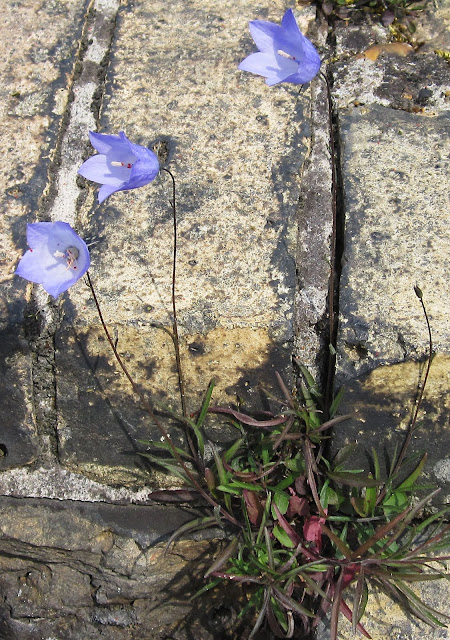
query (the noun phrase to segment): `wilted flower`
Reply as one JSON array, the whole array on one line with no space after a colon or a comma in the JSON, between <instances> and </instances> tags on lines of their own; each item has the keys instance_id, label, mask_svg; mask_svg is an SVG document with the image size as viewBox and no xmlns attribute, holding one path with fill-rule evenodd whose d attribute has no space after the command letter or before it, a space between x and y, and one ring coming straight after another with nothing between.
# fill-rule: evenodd
<instances>
[{"instance_id":1,"label":"wilted flower","mask_svg":"<svg viewBox=\"0 0 450 640\"><path fill-rule=\"evenodd\" d=\"M257 20L249 23L250 32L259 51L250 55L239 65L239 69L264 76L267 84L271 86L281 82L288 82L296 84L306 83L313 79L318 72L321 64L319 54L313 45L300 31L291 8L283 16L281 26L270 22Z\"/></svg>"},{"instance_id":2,"label":"wilted flower","mask_svg":"<svg viewBox=\"0 0 450 640\"><path fill-rule=\"evenodd\" d=\"M78 171L85 178L103 185L100 189L98 195L98 200L100 204L114 192L136 188L146 185L156 177L159 171L159 163L155 154L147 148L131 143L123 131L116 135L108 135L89 132L90 141L93 147L98 151L97 155L93 156L84 162Z\"/></svg>"},{"instance_id":3,"label":"wilted flower","mask_svg":"<svg viewBox=\"0 0 450 640\"><path fill-rule=\"evenodd\" d=\"M59 222L40 222L27 225L27 241L30 248L21 258L15 273L32 282L41 284L47 292L55 298L65 291L86 273L90 265L90 258L89 251L85 243L76 233L68 223L57 221Z\"/></svg>"}]
</instances>

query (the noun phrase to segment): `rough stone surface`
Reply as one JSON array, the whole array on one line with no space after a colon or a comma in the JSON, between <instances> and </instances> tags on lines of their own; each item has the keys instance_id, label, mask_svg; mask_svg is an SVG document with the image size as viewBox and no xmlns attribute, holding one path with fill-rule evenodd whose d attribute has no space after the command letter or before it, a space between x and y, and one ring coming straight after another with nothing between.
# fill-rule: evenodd
<instances>
[{"instance_id":1,"label":"rough stone surface","mask_svg":"<svg viewBox=\"0 0 450 640\"><path fill-rule=\"evenodd\" d=\"M339 110L354 106L375 104L420 115L434 116L450 108L449 80L448 63L442 58L433 53L421 55L413 52L404 58L383 51L376 61L356 56L334 65L334 76L333 95Z\"/></svg>"},{"instance_id":2,"label":"rough stone surface","mask_svg":"<svg viewBox=\"0 0 450 640\"><path fill-rule=\"evenodd\" d=\"M381 471L386 475L395 449L401 447L415 408L414 403L424 376L425 363L409 361L379 367L368 373L346 383L346 391L340 411L351 416L336 431L331 449L332 454L349 442L357 442L359 446L349 464L371 471L372 448L377 449L381 462ZM448 389L450 382L450 356L438 353L432 364L421 411L418 416L420 427L416 432L411 443L411 452L428 455L425 473L426 480L443 489L435 499L436 506L446 505L450 496L450 485L448 449L446 445L450 420L450 410ZM417 459L412 467L408 465L409 472L417 463Z\"/></svg>"},{"instance_id":3,"label":"rough stone surface","mask_svg":"<svg viewBox=\"0 0 450 640\"><path fill-rule=\"evenodd\" d=\"M367 27L346 30L338 26L336 34L337 51L344 57L333 66L333 94L338 112L340 147L340 169L343 188L342 213L344 221L342 268L340 283L336 384L346 389L340 411L352 417L337 428L329 452L332 457L346 442L361 444L349 465L370 469L371 448L376 447L385 474L396 447L402 445L424 373L428 344L427 328L420 303L413 291L416 284L422 289L431 325L436 354L418 420L422 426L414 436L410 452L429 454L424 478L443 488L435 500L435 507L448 503L449 486L448 465L450 344L448 262L450 249L448 180L449 74L447 63L425 47L422 54L413 53L403 58L382 53L376 62L356 57L371 45L387 41L381 30ZM403 614L379 593L368 602L367 629L373 638L448 638L448 629L431 629ZM444 612L448 596L447 585L441 582L428 585L423 591L426 601ZM351 630L343 621L339 637L351 638ZM323 624L318 633L320 640L329 638L329 629Z\"/></svg>"},{"instance_id":4,"label":"rough stone surface","mask_svg":"<svg viewBox=\"0 0 450 640\"><path fill-rule=\"evenodd\" d=\"M442 484L443 476L434 474L448 459L448 450L443 445L448 439L449 416L447 402L450 341L450 327L447 302L450 296L447 274L448 256L450 252L448 177L448 112L432 117L395 110L379 105L356 107L341 115L342 163L346 221L340 295L337 384L343 384L347 389L342 410L355 416L338 430L331 451L337 451L345 441L364 441L364 450L381 443L389 457L401 442L418 386L421 367L410 364L414 360L423 360L428 350L428 334L421 306L414 292L415 284L422 289L431 324L434 348L438 355L432 368L432 376L425 394L425 423L414 440L412 450L429 452L429 478ZM448 494L449 486L445 481L438 503Z\"/></svg>"},{"instance_id":5,"label":"rough stone surface","mask_svg":"<svg viewBox=\"0 0 450 640\"><path fill-rule=\"evenodd\" d=\"M253 46L247 34L246 14L256 15L247 2L192 2L188 5L140 2L119 11L98 128L101 132L125 130L132 141L154 147L176 177L178 212L177 306L189 411L196 410L211 378L216 377L215 403L231 403L239 397L249 409L263 409L261 387L274 390L276 370L290 381L294 331L294 305L296 278L297 207L300 187L300 169L310 145L308 99L299 100L297 87L282 86L269 93L262 79L237 71L237 64ZM164 172L154 183L139 191L115 194L99 208L94 199L97 190L80 179L80 214L93 245L91 271L107 323L118 338L118 348L133 376L149 397L180 410L173 347L165 329L171 328L171 267L172 245L171 182ZM79 285L65 305L65 318L56 338L56 376L58 457L66 467L107 483L142 483L144 477L136 468L136 439L160 437L132 397L127 380L119 375L101 331L89 291ZM222 429L211 429L210 438L223 439ZM111 447L101 447L107 432ZM91 429L99 415L101 428ZM280 13L281 5L270 10ZM262 19L271 15L260 11Z\"/></svg>"},{"instance_id":6,"label":"rough stone surface","mask_svg":"<svg viewBox=\"0 0 450 640\"><path fill-rule=\"evenodd\" d=\"M292 353L318 373L325 344L331 224L331 189L328 108L322 79L301 90L285 85L268 89L262 79L236 70L237 63L254 49L246 23L251 18L278 21L287 7L285 2L194 0L188 2L97 0L6 0L2 6L0 73L0 111L3 121L1 186L0 319L1 390L0 479L0 638L7 640L138 640L205 640L248 637L248 629L234 626L241 604L239 591L213 593L196 606L186 600L200 585L220 541L182 540L164 557L164 538L201 510L178 504L182 493L164 492L174 505L157 504L160 489L173 489L174 479L161 476L139 456L137 439L160 438L113 362L87 289L81 282L56 303L12 274L25 245L25 223L39 219L66 220L91 243L93 280L118 349L145 394L177 408L177 379L170 336L156 324L170 329L171 184L164 174L143 190L115 194L99 208L95 201L96 188L75 174L81 162L92 153L87 141L88 128L111 133L124 129L132 140L152 147L176 174L179 228L177 298L189 410L194 411L212 375L217 379L216 402L234 402L237 395L250 408L266 407L260 387L272 389L276 369L290 383ZM337 379L349 387L343 410L354 413L355 419L339 431L333 447L354 439L389 445L402 437L426 349L426 329L411 286L418 283L424 291L437 349L423 411L424 430L413 445L429 452L428 479L449 485L449 465L442 444L448 436L449 327L444 302L448 294L448 175L444 169L449 104L447 63L432 50L446 47L445 10L440 5L436 22L429 13L417 30L428 43L404 59L382 54L375 63L355 57L371 45L389 41L388 31L365 22L355 29L341 21L329 35L323 23L314 25L314 43L334 43L333 90L344 198L340 205L346 218ZM368 628L374 638L443 638L447 632L425 632L377 595L369 606ZM213 423L208 435L222 443L236 435ZM448 599L440 584L428 595L438 608ZM305 32L315 15L310 7L299 18Z\"/></svg>"},{"instance_id":7,"label":"rough stone surface","mask_svg":"<svg viewBox=\"0 0 450 640\"><path fill-rule=\"evenodd\" d=\"M2 468L30 463L38 456L36 427L33 420L32 399L32 368L33 354L24 338L33 317L39 317L39 308L27 307L26 282L12 277L15 266L26 245L25 238L26 223L35 220L42 194L46 185L46 177L69 95L69 85L73 59L78 50L86 2L78 0L65 0L61 2L26 0L19 3L7 0L2 3L2 17L0 32L3 49L0 58L0 112L3 130L1 142L2 167L0 171L0 236L1 240L0 261L0 340L2 385L0 389L0 400L2 407L2 431L0 437L0 445L8 454L1 463Z\"/></svg>"},{"instance_id":8,"label":"rough stone surface","mask_svg":"<svg viewBox=\"0 0 450 640\"><path fill-rule=\"evenodd\" d=\"M343 148L343 179L346 216L340 302L340 320L338 380L349 379L367 372L376 366L425 355L428 342L428 334L421 306L414 292L415 284L422 289L431 324L435 351L450 352L450 327L447 302L450 296L447 267L450 250L448 171L448 131L450 117L447 113L431 118L374 105L355 109L340 117Z\"/></svg>"},{"instance_id":9,"label":"rough stone surface","mask_svg":"<svg viewBox=\"0 0 450 640\"><path fill-rule=\"evenodd\" d=\"M329 290L331 241L333 228L331 161L329 143L331 127L326 84L323 78L319 78L312 86L311 113L311 145L303 169L300 202L297 259L297 271L298 281L296 299L296 321L295 354L299 361L309 369L316 379L320 380L324 373L324 356L330 341L328 326L328 298Z\"/></svg>"},{"instance_id":10,"label":"rough stone surface","mask_svg":"<svg viewBox=\"0 0 450 640\"><path fill-rule=\"evenodd\" d=\"M218 602L214 596L202 601L202 612L192 612L188 599L201 584L201 576L212 559L218 543L185 541L174 543L167 555L158 540L191 517L196 512L175 513L170 506L166 515L144 506L132 508L107 505L92 505L74 502L1 498L0 553L0 588L1 608L0 636L3 640L72 639L105 638L109 640L148 638L183 638L194 637L204 640L213 640L215 631L224 638L229 622L237 616L237 594Z\"/></svg>"}]
</instances>

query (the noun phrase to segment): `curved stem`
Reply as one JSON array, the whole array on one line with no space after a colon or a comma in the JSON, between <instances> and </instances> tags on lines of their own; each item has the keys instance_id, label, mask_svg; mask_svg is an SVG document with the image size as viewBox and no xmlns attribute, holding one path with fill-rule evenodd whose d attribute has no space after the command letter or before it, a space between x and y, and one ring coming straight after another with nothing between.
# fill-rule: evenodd
<instances>
[{"instance_id":1,"label":"curved stem","mask_svg":"<svg viewBox=\"0 0 450 640\"><path fill-rule=\"evenodd\" d=\"M415 430L419 411L421 406L425 389L428 379L431 365L433 358L433 346L431 328L425 305L423 301L422 293L416 286L415 288L416 294L420 301L427 325L428 337L428 351L427 366L423 382L420 386L419 396L418 396L414 412L408 431L406 438L395 465L393 472L393 476L398 472L405 456L413 434Z\"/></svg>"},{"instance_id":2,"label":"curved stem","mask_svg":"<svg viewBox=\"0 0 450 640\"><path fill-rule=\"evenodd\" d=\"M175 350L176 363L183 418L188 416L187 411L184 380L182 369L179 343L178 328L175 293L176 293L176 269L177 247L177 228L176 205L176 196L175 179L170 170L166 168L160 169L166 172L170 177L172 181L172 201L170 202L173 213L173 249L172 272L172 302L173 324L173 339Z\"/></svg>"},{"instance_id":3,"label":"curved stem","mask_svg":"<svg viewBox=\"0 0 450 640\"><path fill-rule=\"evenodd\" d=\"M415 407L402 448L398 456L393 470L389 477L393 478L398 473L400 469L415 430L419 411L422 404L423 397L429 374L433 357L433 347L431 327L425 305L423 301L423 296L421 291L417 285L414 289L417 297L419 298L426 321L428 334L428 351L427 366L423 382L420 386L419 394L416 402ZM387 485L385 484L377 499L377 505L382 502L387 492Z\"/></svg>"}]
</instances>

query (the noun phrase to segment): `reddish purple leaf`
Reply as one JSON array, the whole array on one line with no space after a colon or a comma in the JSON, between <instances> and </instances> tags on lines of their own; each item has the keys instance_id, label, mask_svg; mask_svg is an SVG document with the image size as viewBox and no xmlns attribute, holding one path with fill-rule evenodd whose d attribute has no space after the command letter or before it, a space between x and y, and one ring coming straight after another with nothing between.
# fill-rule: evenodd
<instances>
[{"instance_id":1,"label":"reddish purple leaf","mask_svg":"<svg viewBox=\"0 0 450 640\"><path fill-rule=\"evenodd\" d=\"M207 412L214 413L221 413L231 415L244 424L251 426L266 428L283 424L286 420L286 416L281 416L270 420L262 421L256 420L248 415L234 410L230 408L222 407L210 407Z\"/></svg>"},{"instance_id":2,"label":"reddish purple leaf","mask_svg":"<svg viewBox=\"0 0 450 640\"><path fill-rule=\"evenodd\" d=\"M243 497L246 505L249 518L250 522L255 526L259 526L264 510L263 506L256 493L257 492L246 490L246 488L243 492Z\"/></svg>"},{"instance_id":3,"label":"reddish purple leaf","mask_svg":"<svg viewBox=\"0 0 450 640\"><path fill-rule=\"evenodd\" d=\"M301 498L296 495L292 495L289 500L289 505L286 514L288 518L292 518L296 514L300 516L308 516L310 512L309 509L309 501L305 498Z\"/></svg>"},{"instance_id":4,"label":"reddish purple leaf","mask_svg":"<svg viewBox=\"0 0 450 640\"><path fill-rule=\"evenodd\" d=\"M322 533L321 524L325 523L326 519L318 516L313 515L308 518L305 522L303 529L303 535L306 540L314 543L316 552L320 553L322 548Z\"/></svg>"}]
</instances>

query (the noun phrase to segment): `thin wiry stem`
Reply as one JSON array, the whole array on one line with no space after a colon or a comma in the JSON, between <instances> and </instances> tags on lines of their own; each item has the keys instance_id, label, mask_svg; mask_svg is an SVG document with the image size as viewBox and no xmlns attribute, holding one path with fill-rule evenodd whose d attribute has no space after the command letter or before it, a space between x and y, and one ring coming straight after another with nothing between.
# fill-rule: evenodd
<instances>
[{"instance_id":1,"label":"thin wiry stem","mask_svg":"<svg viewBox=\"0 0 450 640\"><path fill-rule=\"evenodd\" d=\"M391 478L397 474L400 469L410 444L414 432L417 427L418 414L422 404L424 392L428 379L433 357L433 345L431 328L429 319L423 299L423 293L416 285L414 288L416 295L420 301L426 322L428 334L428 353L426 370L423 382L420 386L419 394L415 406L414 412L408 428L408 431L392 472L390 475ZM377 505L382 502L387 492L387 487L385 484L377 499Z\"/></svg>"},{"instance_id":2,"label":"thin wiry stem","mask_svg":"<svg viewBox=\"0 0 450 640\"><path fill-rule=\"evenodd\" d=\"M185 418L188 416L186 403L184 379L182 370L179 341L176 305L176 269L177 247L177 223L176 200L176 196L175 179L170 170L166 168L160 169L166 172L170 177L172 181L172 201L170 202L173 213L173 249L172 272L172 302L173 324L173 339L175 350L176 364L178 376L178 381L181 401L182 413Z\"/></svg>"},{"instance_id":3,"label":"thin wiry stem","mask_svg":"<svg viewBox=\"0 0 450 640\"><path fill-rule=\"evenodd\" d=\"M398 472L405 456L413 434L415 430L419 411L421 406L425 389L428 379L431 365L433 358L433 346L431 328L429 319L423 299L422 293L418 287L415 287L416 294L421 304L427 326L428 336L428 351L427 366L423 382L420 386L419 395L417 399L415 409L408 431L406 438L395 465L393 472L393 476Z\"/></svg>"},{"instance_id":4,"label":"thin wiry stem","mask_svg":"<svg viewBox=\"0 0 450 640\"><path fill-rule=\"evenodd\" d=\"M185 463L182 459L166 430L155 414L153 409L149 402L136 384L118 352L114 341L104 321L102 312L88 271L86 274L87 282L92 294L93 298L101 324L110 346L119 365L129 381L134 392L139 398L145 410L159 430L164 439L169 446L172 454L180 465L192 485L206 501L221 513L221 515L234 524L239 526L237 520L215 501L201 486Z\"/></svg>"}]
</instances>

